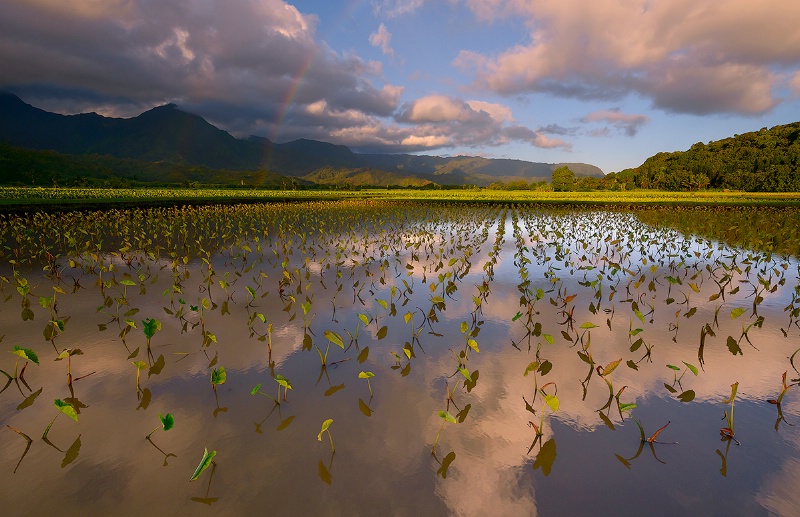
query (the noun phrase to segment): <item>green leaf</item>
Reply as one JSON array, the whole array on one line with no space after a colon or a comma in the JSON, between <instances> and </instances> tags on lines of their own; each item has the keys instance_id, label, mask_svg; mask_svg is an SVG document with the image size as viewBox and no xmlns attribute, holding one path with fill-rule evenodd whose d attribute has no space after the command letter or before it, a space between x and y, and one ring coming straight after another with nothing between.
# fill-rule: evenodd
<instances>
[{"instance_id":1,"label":"green leaf","mask_svg":"<svg viewBox=\"0 0 800 517\"><path fill-rule=\"evenodd\" d=\"M545 395L545 401L547 405L551 408L551 410L555 412L559 410L560 404L559 400L556 395Z\"/></svg>"},{"instance_id":2,"label":"green leaf","mask_svg":"<svg viewBox=\"0 0 800 517\"><path fill-rule=\"evenodd\" d=\"M472 339L469 339L467 342L468 346L473 349L477 352L479 353L480 351L477 343L476 340Z\"/></svg>"},{"instance_id":3,"label":"green leaf","mask_svg":"<svg viewBox=\"0 0 800 517\"><path fill-rule=\"evenodd\" d=\"M739 307L732 310L730 315L731 319L735 319L739 317L746 312L746 308Z\"/></svg>"},{"instance_id":4,"label":"green leaf","mask_svg":"<svg viewBox=\"0 0 800 517\"><path fill-rule=\"evenodd\" d=\"M363 322L365 326L369 325L370 320L369 319L365 314L361 313L359 313L358 316L359 319Z\"/></svg>"},{"instance_id":5,"label":"green leaf","mask_svg":"<svg viewBox=\"0 0 800 517\"><path fill-rule=\"evenodd\" d=\"M388 310L388 303L384 300L380 299L376 299L376 302L383 307L383 308Z\"/></svg>"},{"instance_id":6,"label":"green leaf","mask_svg":"<svg viewBox=\"0 0 800 517\"><path fill-rule=\"evenodd\" d=\"M15 345L11 353L23 358L24 359L29 360L33 362L38 365L39 361L37 355L31 349L18 346Z\"/></svg>"},{"instance_id":7,"label":"green leaf","mask_svg":"<svg viewBox=\"0 0 800 517\"><path fill-rule=\"evenodd\" d=\"M668 364L666 366L671 369L676 371L680 371L682 369L679 367L674 365Z\"/></svg>"},{"instance_id":8,"label":"green leaf","mask_svg":"<svg viewBox=\"0 0 800 517\"><path fill-rule=\"evenodd\" d=\"M148 364L145 362L140 360L138 361L132 362L133 366L134 364L138 370L142 370L148 368Z\"/></svg>"},{"instance_id":9,"label":"green leaf","mask_svg":"<svg viewBox=\"0 0 800 517\"><path fill-rule=\"evenodd\" d=\"M148 318L142 321L143 327L143 331L145 335L150 340L158 330L161 330L161 323L159 320L152 318Z\"/></svg>"},{"instance_id":10,"label":"green leaf","mask_svg":"<svg viewBox=\"0 0 800 517\"><path fill-rule=\"evenodd\" d=\"M344 349L344 344L340 335L334 332L329 330L325 330L324 335L327 339L341 348Z\"/></svg>"},{"instance_id":11,"label":"green leaf","mask_svg":"<svg viewBox=\"0 0 800 517\"><path fill-rule=\"evenodd\" d=\"M372 372L368 372L362 371L358 374L358 378L360 378L365 379L374 377L374 373Z\"/></svg>"},{"instance_id":12,"label":"green leaf","mask_svg":"<svg viewBox=\"0 0 800 517\"><path fill-rule=\"evenodd\" d=\"M469 326L467 322L466 321L462 321L460 325L460 331L462 334L466 334L469 328Z\"/></svg>"},{"instance_id":13,"label":"green leaf","mask_svg":"<svg viewBox=\"0 0 800 517\"><path fill-rule=\"evenodd\" d=\"M521 314L523 313L518 311L515 315L516 316L512 317L512 321L516 321L521 318L523 314Z\"/></svg>"},{"instance_id":14,"label":"green leaf","mask_svg":"<svg viewBox=\"0 0 800 517\"><path fill-rule=\"evenodd\" d=\"M159 413L159 418L162 424L164 431L168 431L174 427L174 418L172 414L168 413L163 416Z\"/></svg>"},{"instance_id":15,"label":"green leaf","mask_svg":"<svg viewBox=\"0 0 800 517\"><path fill-rule=\"evenodd\" d=\"M723 403L726 404L732 403L736 396L738 389L738 385L739 385L738 381L731 385L731 393L730 397L724 400Z\"/></svg>"},{"instance_id":16,"label":"green leaf","mask_svg":"<svg viewBox=\"0 0 800 517\"><path fill-rule=\"evenodd\" d=\"M698 368L684 361L683 362L694 375L697 376L699 373Z\"/></svg>"},{"instance_id":17,"label":"green leaf","mask_svg":"<svg viewBox=\"0 0 800 517\"><path fill-rule=\"evenodd\" d=\"M60 399L55 399L54 404L61 412L74 420L78 423L77 413L73 405Z\"/></svg>"},{"instance_id":18,"label":"green leaf","mask_svg":"<svg viewBox=\"0 0 800 517\"><path fill-rule=\"evenodd\" d=\"M596 325L591 322L586 322L580 325L581 330L582 329L589 329L596 328L599 326L597 325Z\"/></svg>"},{"instance_id":19,"label":"green leaf","mask_svg":"<svg viewBox=\"0 0 800 517\"><path fill-rule=\"evenodd\" d=\"M695 399L695 392L692 390L688 390L681 393L677 398L683 402L689 402Z\"/></svg>"},{"instance_id":20,"label":"green leaf","mask_svg":"<svg viewBox=\"0 0 800 517\"><path fill-rule=\"evenodd\" d=\"M289 380L287 379L283 376L279 374L275 376L275 380L278 384L286 389L290 389L293 390L293 388Z\"/></svg>"},{"instance_id":21,"label":"green leaf","mask_svg":"<svg viewBox=\"0 0 800 517\"><path fill-rule=\"evenodd\" d=\"M439 410L438 413L439 417L445 420L446 421L454 424L457 423L456 418L448 412L447 411Z\"/></svg>"},{"instance_id":22,"label":"green leaf","mask_svg":"<svg viewBox=\"0 0 800 517\"><path fill-rule=\"evenodd\" d=\"M404 316L404 322L407 324L413 317L413 313L411 312L407 312Z\"/></svg>"},{"instance_id":23,"label":"green leaf","mask_svg":"<svg viewBox=\"0 0 800 517\"><path fill-rule=\"evenodd\" d=\"M211 464L213 459L216 455L218 451L212 451L210 452L206 449L204 449L204 453L202 458L194 473L190 479L190 482L195 480L201 475L203 471L207 469L210 464Z\"/></svg>"},{"instance_id":24,"label":"green leaf","mask_svg":"<svg viewBox=\"0 0 800 517\"><path fill-rule=\"evenodd\" d=\"M330 425L333 423L333 419L326 419L322 424L321 429L318 435L318 441L322 441L322 434L329 429Z\"/></svg>"},{"instance_id":25,"label":"green leaf","mask_svg":"<svg viewBox=\"0 0 800 517\"><path fill-rule=\"evenodd\" d=\"M619 359L611 362L603 368L602 378L609 375L617 368L620 363L622 359L621 358Z\"/></svg>"},{"instance_id":26,"label":"green leaf","mask_svg":"<svg viewBox=\"0 0 800 517\"><path fill-rule=\"evenodd\" d=\"M262 385L262 384L258 383L251 391L251 396L253 396L258 393Z\"/></svg>"},{"instance_id":27,"label":"green leaf","mask_svg":"<svg viewBox=\"0 0 800 517\"><path fill-rule=\"evenodd\" d=\"M523 375L526 376L531 372L533 371L537 371L539 369L540 363L538 362L531 362L527 367Z\"/></svg>"},{"instance_id":28,"label":"green leaf","mask_svg":"<svg viewBox=\"0 0 800 517\"><path fill-rule=\"evenodd\" d=\"M542 335L548 344L554 344L554 339L552 335L548 334L544 333L546 334L542 334Z\"/></svg>"},{"instance_id":29,"label":"green leaf","mask_svg":"<svg viewBox=\"0 0 800 517\"><path fill-rule=\"evenodd\" d=\"M119 282L121 285L128 286L134 286L138 285L133 281L129 279L124 279Z\"/></svg>"},{"instance_id":30,"label":"green leaf","mask_svg":"<svg viewBox=\"0 0 800 517\"><path fill-rule=\"evenodd\" d=\"M212 369L211 378L211 385L221 385L225 383L226 379L226 372L224 366L221 366L217 369Z\"/></svg>"},{"instance_id":31,"label":"green leaf","mask_svg":"<svg viewBox=\"0 0 800 517\"><path fill-rule=\"evenodd\" d=\"M462 367L459 367L458 369L465 378L470 382L472 382L472 378L469 372L466 368Z\"/></svg>"}]
</instances>

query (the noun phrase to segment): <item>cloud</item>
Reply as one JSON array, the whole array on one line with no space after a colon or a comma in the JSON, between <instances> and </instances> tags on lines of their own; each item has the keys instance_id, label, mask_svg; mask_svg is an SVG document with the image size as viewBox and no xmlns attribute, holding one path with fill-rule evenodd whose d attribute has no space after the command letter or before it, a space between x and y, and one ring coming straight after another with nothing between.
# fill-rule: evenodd
<instances>
[{"instance_id":1,"label":"cloud","mask_svg":"<svg viewBox=\"0 0 800 517\"><path fill-rule=\"evenodd\" d=\"M589 3L578 0L542 0L534 3L522 0L464 0L477 18L488 21L512 16L521 19L529 30L530 43L512 47L493 55L463 49L454 62L456 66L475 73L475 85L505 95L540 92L581 99L619 99L629 94L639 94L651 99L654 105L666 111L698 114L719 113L759 114L770 110L781 101L774 92L785 81L776 70L797 70L800 62L800 4L769 0L757 4L747 0L600 0Z\"/></svg>"},{"instance_id":2,"label":"cloud","mask_svg":"<svg viewBox=\"0 0 800 517\"><path fill-rule=\"evenodd\" d=\"M625 114L621 112L619 108L612 108L614 109L597 111L590 113L579 119L583 123L592 123L597 122L609 124L630 137L635 136L641 126L649 122L649 118L644 115ZM599 136L607 136L609 131L597 130Z\"/></svg>"},{"instance_id":3,"label":"cloud","mask_svg":"<svg viewBox=\"0 0 800 517\"><path fill-rule=\"evenodd\" d=\"M392 36L386 27L385 24L381 23L377 32L370 34L369 41L372 46L379 47L383 54L393 58L395 54L390 44Z\"/></svg>"},{"instance_id":4,"label":"cloud","mask_svg":"<svg viewBox=\"0 0 800 517\"><path fill-rule=\"evenodd\" d=\"M360 112L364 116L390 117L399 105L401 87L380 82L381 65L350 54L338 54L316 37L317 17L303 14L283 0L188 0L181 2L110 1L79 0L66 4L49 0L10 0L4 4L0 30L0 88L14 91L30 102L54 111L89 110L128 116L170 101L209 118L229 131L244 133L259 131L270 136L277 135L290 116L314 116L307 108L324 100L330 111L338 113ZM121 112L113 113L110 106L118 106Z\"/></svg>"},{"instance_id":5,"label":"cloud","mask_svg":"<svg viewBox=\"0 0 800 517\"><path fill-rule=\"evenodd\" d=\"M383 15L391 18L413 13L424 5L424 0L373 0L372 4L375 15Z\"/></svg>"}]
</instances>

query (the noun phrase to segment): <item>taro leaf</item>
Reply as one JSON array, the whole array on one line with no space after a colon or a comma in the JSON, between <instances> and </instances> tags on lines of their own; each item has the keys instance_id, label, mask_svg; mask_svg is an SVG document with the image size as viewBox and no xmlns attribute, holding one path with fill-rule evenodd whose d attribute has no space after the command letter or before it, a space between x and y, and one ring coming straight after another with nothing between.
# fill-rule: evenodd
<instances>
[{"instance_id":1,"label":"taro leaf","mask_svg":"<svg viewBox=\"0 0 800 517\"><path fill-rule=\"evenodd\" d=\"M404 347L403 350L404 353L409 360L410 360L412 356L412 352L411 349L407 348Z\"/></svg>"},{"instance_id":2,"label":"taro leaf","mask_svg":"<svg viewBox=\"0 0 800 517\"><path fill-rule=\"evenodd\" d=\"M453 415L446 411L440 410L438 413L439 417L450 423L456 424L457 422L456 418Z\"/></svg>"},{"instance_id":3,"label":"taro leaf","mask_svg":"<svg viewBox=\"0 0 800 517\"><path fill-rule=\"evenodd\" d=\"M626 364L630 368L638 371L639 367L638 366L634 361L630 360L628 360Z\"/></svg>"},{"instance_id":4,"label":"taro leaf","mask_svg":"<svg viewBox=\"0 0 800 517\"><path fill-rule=\"evenodd\" d=\"M732 310L730 315L731 319L735 319L739 317L746 312L746 308L739 307Z\"/></svg>"},{"instance_id":5,"label":"taro leaf","mask_svg":"<svg viewBox=\"0 0 800 517\"><path fill-rule=\"evenodd\" d=\"M121 285L128 286L133 286L137 285L136 282L133 281L129 279L124 279L119 282Z\"/></svg>"},{"instance_id":6,"label":"taro leaf","mask_svg":"<svg viewBox=\"0 0 800 517\"><path fill-rule=\"evenodd\" d=\"M674 394L677 393L677 390L673 387L665 383L664 382L664 386L670 393Z\"/></svg>"},{"instance_id":7,"label":"taro leaf","mask_svg":"<svg viewBox=\"0 0 800 517\"><path fill-rule=\"evenodd\" d=\"M683 362L694 375L697 376L699 373L698 369L694 366L684 361Z\"/></svg>"},{"instance_id":8,"label":"taro leaf","mask_svg":"<svg viewBox=\"0 0 800 517\"><path fill-rule=\"evenodd\" d=\"M369 353L369 347L365 347L365 348L361 350L357 357L358 362L361 363L365 362L368 357Z\"/></svg>"},{"instance_id":9,"label":"taro leaf","mask_svg":"<svg viewBox=\"0 0 800 517\"><path fill-rule=\"evenodd\" d=\"M369 325L370 320L369 320L368 316L362 313L360 313L359 312L358 317L365 326Z\"/></svg>"},{"instance_id":10,"label":"taro leaf","mask_svg":"<svg viewBox=\"0 0 800 517\"><path fill-rule=\"evenodd\" d=\"M548 344L554 344L554 339L552 335L544 333L542 335Z\"/></svg>"},{"instance_id":11,"label":"taro leaf","mask_svg":"<svg viewBox=\"0 0 800 517\"><path fill-rule=\"evenodd\" d=\"M731 385L731 393L730 397L724 400L723 401L724 404L728 404L732 403L736 396L738 389L738 380L737 382Z\"/></svg>"},{"instance_id":12,"label":"taro leaf","mask_svg":"<svg viewBox=\"0 0 800 517\"><path fill-rule=\"evenodd\" d=\"M533 371L534 372L539 370L540 364L539 362L531 362L527 367L523 375L526 376L531 372Z\"/></svg>"},{"instance_id":13,"label":"taro leaf","mask_svg":"<svg viewBox=\"0 0 800 517\"><path fill-rule=\"evenodd\" d=\"M217 369L213 369L211 375L211 385L221 385L225 383L226 379L226 372L224 366L221 366Z\"/></svg>"},{"instance_id":14,"label":"taro leaf","mask_svg":"<svg viewBox=\"0 0 800 517\"><path fill-rule=\"evenodd\" d=\"M635 308L634 311L635 314L639 320L643 323L644 323L644 314L637 308Z\"/></svg>"},{"instance_id":15,"label":"taro leaf","mask_svg":"<svg viewBox=\"0 0 800 517\"><path fill-rule=\"evenodd\" d=\"M83 353L81 349L66 349L61 352L55 359L55 361L59 361L75 355L83 355Z\"/></svg>"},{"instance_id":16,"label":"taro leaf","mask_svg":"<svg viewBox=\"0 0 800 517\"><path fill-rule=\"evenodd\" d=\"M61 412L71 418L77 422L78 418L75 408L71 404L60 399L55 399L54 404Z\"/></svg>"},{"instance_id":17,"label":"taro leaf","mask_svg":"<svg viewBox=\"0 0 800 517\"><path fill-rule=\"evenodd\" d=\"M148 318L142 321L143 327L143 331L146 337L150 339L155 335L156 331L161 330L161 322L154 318Z\"/></svg>"},{"instance_id":18,"label":"taro leaf","mask_svg":"<svg viewBox=\"0 0 800 517\"><path fill-rule=\"evenodd\" d=\"M143 361L139 360L131 363L139 370L142 370L148 367L148 364Z\"/></svg>"},{"instance_id":19,"label":"taro leaf","mask_svg":"<svg viewBox=\"0 0 800 517\"><path fill-rule=\"evenodd\" d=\"M553 366L551 362L547 360L546 360L541 363L541 364L539 368L540 373L544 376L548 374L552 369Z\"/></svg>"},{"instance_id":20,"label":"taro leaf","mask_svg":"<svg viewBox=\"0 0 800 517\"><path fill-rule=\"evenodd\" d=\"M324 392L324 396L330 396L341 390L345 388L345 384L343 382L342 384L335 386L330 387L329 389Z\"/></svg>"},{"instance_id":21,"label":"taro leaf","mask_svg":"<svg viewBox=\"0 0 800 517\"><path fill-rule=\"evenodd\" d=\"M168 431L174 427L174 418L172 414L168 412L167 414L163 416L159 413L159 418L161 422L164 431Z\"/></svg>"},{"instance_id":22,"label":"taro leaf","mask_svg":"<svg viewBox=\"0 0 800 517\"><path fill-rule=\"evenodd\" d=\"M218 451L213 451L209 452L206 447L203 456L194 473L190 479L190 482L195 480L201 475L203 471L207 469L210 464L211 464L213 459L216 455Z\"/></svg>"},{"instance_id":23,"label":"taro leaf","mask_svg":"<svg viewBox=\"0 0 800 517\"><path fill-rule=\"evenodd\" d=\"M466 321L462 321L460 325L460 331L462 334L466 334L469 328L469 327Z\"/></svg>"},{"instance_id":24,"label":"taro leaf","mask_svg":"<svg viewBox=\"0 0 800 517\"><path fill-rule=\"evenodd\" d=\"M467 342L468 346L475 350L478 354L480 351L477 342L473 339L469 339Z\"/></svg>"},{"instance_id":25,"label":"taro leaf","mask_svg":"<svg viewBox=\"0 0 800 517\"><path fill-rule=\"evenodd\" d=\"M608 376L609 375L617 368L620 363L622 359L618 359L618 360L613 361L607 365L603 368L602 377Z\"/></svg>"},{"instance_id":26,"label":"taro leaf","mask_svg":"<svg viewBox=\"0 0 800 517\"><path fill-rule=\"evenodd\" d=\"M727 341L727 345L730 352L734 355L744 355L738 343L732 336L728 336Z\"/></svg>"},{"instance_id":27,"label":"taro leaf","mask_svg":"<svg viewBox=\"0 0 800 517\"><path fill-rule=\"evenodd\" d=\"M683 402L689 402L695 399L695 392L692 390L688 390L683 392L678 396L679 400Z\"/></svg>"},{"instance_id":28,"label":"taro leaf","mask_svg":"<svg viewBox=\"0 0 800 517\"><path fill-rule=\"evenodd\" d=\"M546 395L545 397L545 401L546 403L552 410L554 412L558 411L560 404L559 400L556 395Z\"/></svg>"},{"instance_id":29,"label":"taro leaf","mask_svg":"<svg viewBox=\"0 0 800 517\"><path fill-rule=\"evenodd\" d=\"M327 419L321 424L321 429L318 435L318 441L322 441L322 434L329 429L330 425L333 423L333 419Z\"/></svg>"},{"instance_id":30,"label":"taro leaf","mask_svg":"<svg viewBox=\"0 0 800 517\"><path fill-rule=\"evenodd\" d=\"M290 381L283 376L279 374L275 376L275 380L278 384L286 389L293 389L292 385L291 385Z\"/></svg>"},{"instance_id":31,"label":"taro leaf","mask_svg":"<svg viewBox=\"0 0 800 517\"><path fill-rule=\"evenodd\" d=\"M37 356L31 349L18 346L15 345L11 353L23 358L24 359L31 361L38 365L39 361Z\"/></svg>"},{"instance_id":32,"label":"taro leaf","mask_svg":"<svg viewBox=\"0 0 800 517\"><path fill-rule=\"evenodd\" d=\"M388 332L388 326L384 326L380 328L377 334L377 340L381 340L385 338Z\"/></svg>"},{"instance_id":33,"label":"taro leaf","mask_svg":"<svg viewBox=\"0 0 800 517\"><path fill-rule=\"evenodd\" d=\"M369 378L374 377L374 373L372 372L362 371L358 374L358 378L366 379Z\"/></svg>"},{"instance_id":34,"label":"taro leaf","mask_svg":"<svg viewBox=\"0 0 800 517\"><path fill-rule=\"evenodd\" d=\"M341 348L344 349L344 344L340 335L334 332L329 330L325 330L324 335L327 339Z\"/></svg>"},{"instance_id":35,"label":"taro leaf","mask_svg":"<svg viewBox=\"0 0 800 517\"><path fill-rule=\"evenodd\" d=\"M588 329L597 328L598 326L591 322L586 322L580 325L581 330L582 329Z\"/></svg>"},{"instance_id":36,"label":"taro leaf","mask_svg":"<svg viewBox=\"0 0 800 517\"><path fill-rule=\"evenodd\" d=\"M533 464L533 469L535 470L541 468L544 476L548 476L550 473L556 457L556 445L555 440L551 438L541 446L541 448Z\"/></svg>"},{"instance_id":37,"label":"taro leaf","mask_svg":"<svg viewBox=\"0 0 800 517\"><path fill-rule=\"evenodd\" d=\"M261 387L261 385L259 382L251 391L251 396L252 396L258 393Z\"/></svg>"},{"instance_id":38,"label":"taro leaf","mask_svg":"<svg viewBox=\"0 0 800 517\"><path fill-rule=\"evenodd\" d=\"M462 367L457 368L466 379L467 381L472 382L472 378L469 372L466 368Z\"/></svg>"},{"instance_id":39,"label":"taro leaf","mask_svg":"<svg viewBox=\"0 0 800 517\"><path fill-rule=\"evenodd\" d=\"M407 324L413 317L413 313L411 312L407 312L404 316L404 322Z\"/></svg>"}]
</instances>

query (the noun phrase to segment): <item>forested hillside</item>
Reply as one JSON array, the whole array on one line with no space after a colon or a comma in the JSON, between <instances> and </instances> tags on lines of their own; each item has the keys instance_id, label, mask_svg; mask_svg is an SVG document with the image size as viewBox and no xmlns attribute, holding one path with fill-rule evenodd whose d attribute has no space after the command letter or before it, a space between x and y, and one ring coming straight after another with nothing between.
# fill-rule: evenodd
<instances>
[{"instance_id":1,"label":"forested hillside","mask_svg":"<svg viewBox=\"0 0 800 517\"><path fill-rule=\"evenodd\" d=\"M773 191L777 192L800 191L800 122L734 136L705 144L698 142L685 152L660 153L646 160L640 167L620 172L615 175L621 179L633 176L636 187L669 190L696 190L702 188L717 188L760 192Z\"/></svg>"}]
</instances>

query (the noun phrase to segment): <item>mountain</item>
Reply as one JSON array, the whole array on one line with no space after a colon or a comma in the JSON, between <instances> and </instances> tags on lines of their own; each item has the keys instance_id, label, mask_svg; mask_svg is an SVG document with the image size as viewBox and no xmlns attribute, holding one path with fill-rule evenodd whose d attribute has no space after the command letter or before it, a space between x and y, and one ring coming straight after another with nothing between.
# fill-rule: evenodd
<instances>
[{"instance_id":1,"label":"mountain","mask_svg":"<svg viewBox=\"0 0 800 517\"><path fill-rule=\"evenodd\" d=\"M129 119L105 117L94 113L64 115L48 112L32 106L11 93L0 93L0 142L17 147L52 151L70 155L99 155L145 162L165 162L183 167L237 171L268 170L272 173L326 183L375 184L423 184L433 182L444 185L487 185L494 182L518 180L533 181L550 181L552 171L565 164L550 164L464 156L450 157L354 153L346 146L305 139L276 144L266 138L254 136L239 140L200 117L183 111L173 104L160 106ZM587 164L568 164L577 176L604 177L601 169Z\"/></svg>"},{"instance_id":2,"label":"mountain","mask_svg":"<svg viewBox=\"0 0 800 517\"><path fill-rule=\"evenodd\" d=\"M769 129L765 128L706 144L698 142L685 151L657 154L649 158L639 167L619 172L609 176L633 181L635 187L668 190L695 190L701 188L715 188L750 191L779 192L800 191L800 121L791 124L775 126Z\"/></svg>"}]
</instances>

